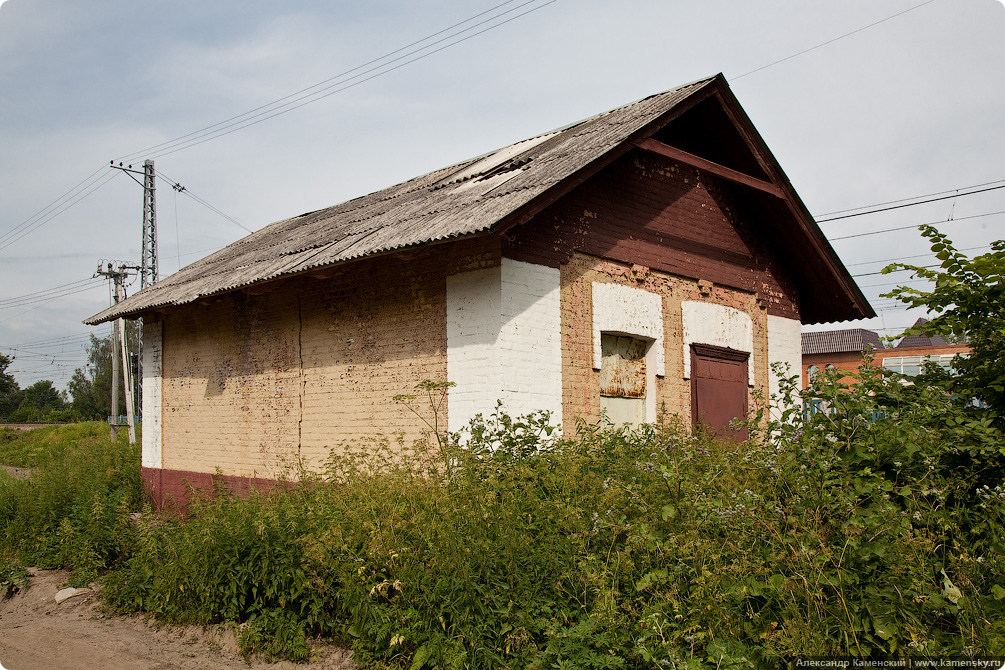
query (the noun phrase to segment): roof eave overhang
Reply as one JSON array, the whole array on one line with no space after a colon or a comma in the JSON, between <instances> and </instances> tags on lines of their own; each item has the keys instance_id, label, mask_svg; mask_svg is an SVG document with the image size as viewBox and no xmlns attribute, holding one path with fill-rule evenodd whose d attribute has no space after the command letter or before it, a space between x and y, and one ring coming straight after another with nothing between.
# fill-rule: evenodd
<instances>
[{"instance_id":1,"label":"roof eave overhang","mask_svg":"<svg viewBox=\"0 0 1005 670\"><path fill-rule=\"evenodd\" d=\"M276 276L258 280L239 286L226 288L196 296L183 302L165 302L124 310L120 308L125 304L114 305L82 321L86 325L96 326L119 318L128 319L144 318L152 314L165 312L196 303L204 303L211 302L227 294L241 291L254 295L261 295L265 293L268 285L295 277L313 276L319 278L332 275L332 270L358 261L390 256L398 256L463 239L470 239L486 236L494 233L494 229L489 228L467 234L450 236L435 240L402 246L352 258L340 260ZM141 295L142 291L133 295L128 299L135 299Z\"/></svg>"}]
</instances>

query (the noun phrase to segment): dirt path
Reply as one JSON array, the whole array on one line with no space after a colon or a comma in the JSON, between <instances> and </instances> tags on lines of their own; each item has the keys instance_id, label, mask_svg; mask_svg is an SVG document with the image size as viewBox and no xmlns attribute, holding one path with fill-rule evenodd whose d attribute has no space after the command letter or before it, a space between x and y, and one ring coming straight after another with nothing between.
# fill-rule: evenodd
<instances>
[{"instance_id":1,"label":"dirt path","mask_svg":"<svg viewBox=\"0 0 1005 670\"><path fill-rule=\"evenodd\" d=\"M67 574L61 571L34 571L35 575L29 588L0 603L0 668L7 670L77 670L81 668L101 668L105 670L232 670L249 668L238 651L233 633L221 627L148 625L141 617L105 617L98 606L98 594L93 590L57 603L54 596L65 586ZM312 663L299 665L288 662L271 664L255 659L251 664L251 668L267 666L276 670L359 670L348 651L320 644Z\"/></svg>"}]
</instances>

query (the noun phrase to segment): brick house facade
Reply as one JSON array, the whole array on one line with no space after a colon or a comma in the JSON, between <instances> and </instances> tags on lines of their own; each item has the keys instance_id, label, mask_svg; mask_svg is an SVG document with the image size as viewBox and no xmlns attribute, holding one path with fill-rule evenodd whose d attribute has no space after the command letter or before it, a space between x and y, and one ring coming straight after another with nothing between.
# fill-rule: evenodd
<instances>
[{"instance_id":1,"label":"brick house facade","mask_svg":"<svg viewBox=\"0 0 1005 670\"><path fill-rule=\"evenodd\" d=\"M206 486L217 472L239 487L283 478L283 467L297 461L317 466L339 443L377 436L401 436L405 444L423 436L426 424L392 399L425 379L453 382L445 407L448 429L458 429L477 413L491 412L499 399L512 415L544 409L560 424L599 420L602 411L627 421L653 421L659 408L717 425L778 388L768 366L778 361L801 366L800 324L872 316L871 308L817 227L720 75L684 86L347 203L270 225L91 318L92 325L116 318L144 318L143 474L158 503L183 492L183 480Z\"/></svg>"}]
</instances>

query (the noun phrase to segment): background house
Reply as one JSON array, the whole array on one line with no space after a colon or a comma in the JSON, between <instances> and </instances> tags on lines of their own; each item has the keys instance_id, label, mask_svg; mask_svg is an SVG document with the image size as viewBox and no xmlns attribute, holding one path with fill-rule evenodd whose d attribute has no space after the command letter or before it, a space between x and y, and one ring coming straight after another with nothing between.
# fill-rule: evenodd
<instances>
[{"instance_id":1,"label":"background house","mask_svg":"<svg viewBox=\"0 0 1005 670\"><path fill-rule=\"evenodd\" d=\"M800 366L800 324L868 317L874 312L832 250L720 75L686 85L343 204L274 223L87 320L93 325L120 316L144 319L143 474L157 501L183 491L182 480L205 485L217 470L237 485L281 476L283 462L300 459L316 465L345 440L400 433L407 444L423 435L425 424L392 400L424 379L453 382L444 411L451 431L503 401L510 414L549 409L556 424L598 420L604 410L618 422L652 421L661 409L720 428L778 387L768 365L778 361Z\"/></svg>"},{"instance_id":2,"label":"background house","mask_svg":"<svg viewBox=\"0 0 1005 670\"><path fill-rule=\"evenodd\" d=\"M949 343L939 336L912 335L903 338L893 347L887 348L875 332L861 328L802 333L802 383L804 388L816 373L829 367L850 372L858 372L863 362L863 352L872 351L874 364L908 376L918 375L928 361L948 370L955 355L968 353L971 349L966 345ZM924 324L927 320L919 319L915 325ZM853 381L846 377L842 381Z\"/></svg>"},{"instance_id":3,"label":"background house","mask_svg":"<svg viewBox=\"0 0 1005 670\"><path fill-rule=\"evenodd\" d=\"M884 346L877 333L863 329L844 329L827 331L805 332L801 334L802 357L802 387L806 387L811 379L822 369L835 368L850 372L857 372L862 364L863 353L867 351L881 352ZM849 377L842 381L850 381Z\"/></svg>"}]
</instances>

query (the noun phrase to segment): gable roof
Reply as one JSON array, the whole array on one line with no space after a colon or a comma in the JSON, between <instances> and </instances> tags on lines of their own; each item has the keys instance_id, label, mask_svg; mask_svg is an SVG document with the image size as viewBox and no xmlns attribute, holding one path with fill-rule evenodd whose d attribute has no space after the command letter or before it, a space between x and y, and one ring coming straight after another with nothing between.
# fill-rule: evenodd
<instances>
[{"instance_id":1,"label":"gable roof","mask_svg":"<svg viewBox=\"0 0 1005 670\"><path fill-rule=\"evenodd\" d=\"M938 335L927 336L922 334L910 335L901 339L896 346L897 349L930 347L946 347L951 345L942 337ZM921 326L927 323L928 319L920 318L915 322L914 326Z\"/></svg>"},{"instance_id":2,"label":"gable roof","mask_svg":"<svg viewBox=\"0 0 1005 670\"><path fill-rule=\"evenodd\" d=\"M863 329L846 329L840 330L809 332L802 333L802 355L848 352L859 353L869 348L880 351L884 348L876 332Z\"/></svg>"},{"instance_id":3,"label":"gable roof","mask_svg":"<svg viewBox=\"0 0 1005 670\"><path fill-rule=\"evenodd\" d=\"M629 150L639 148L672 151L671 158L690 157L698 169L708 169L784 201L784 236L772 237L802 257L794 272L799 284L814 292L809 321L849 319L875 315L733 96L721 74L661 93L562 128L338 205L274 223L189 266L84 321L92 326L121 316L134 317L159 308L181 305L255 284L369 256L451 239L500 231L523 222ZM770 182L727 168L647 138L698 103L716 95L734 123L744 126L742 134Z\"/></svg>"}]
</instances>

